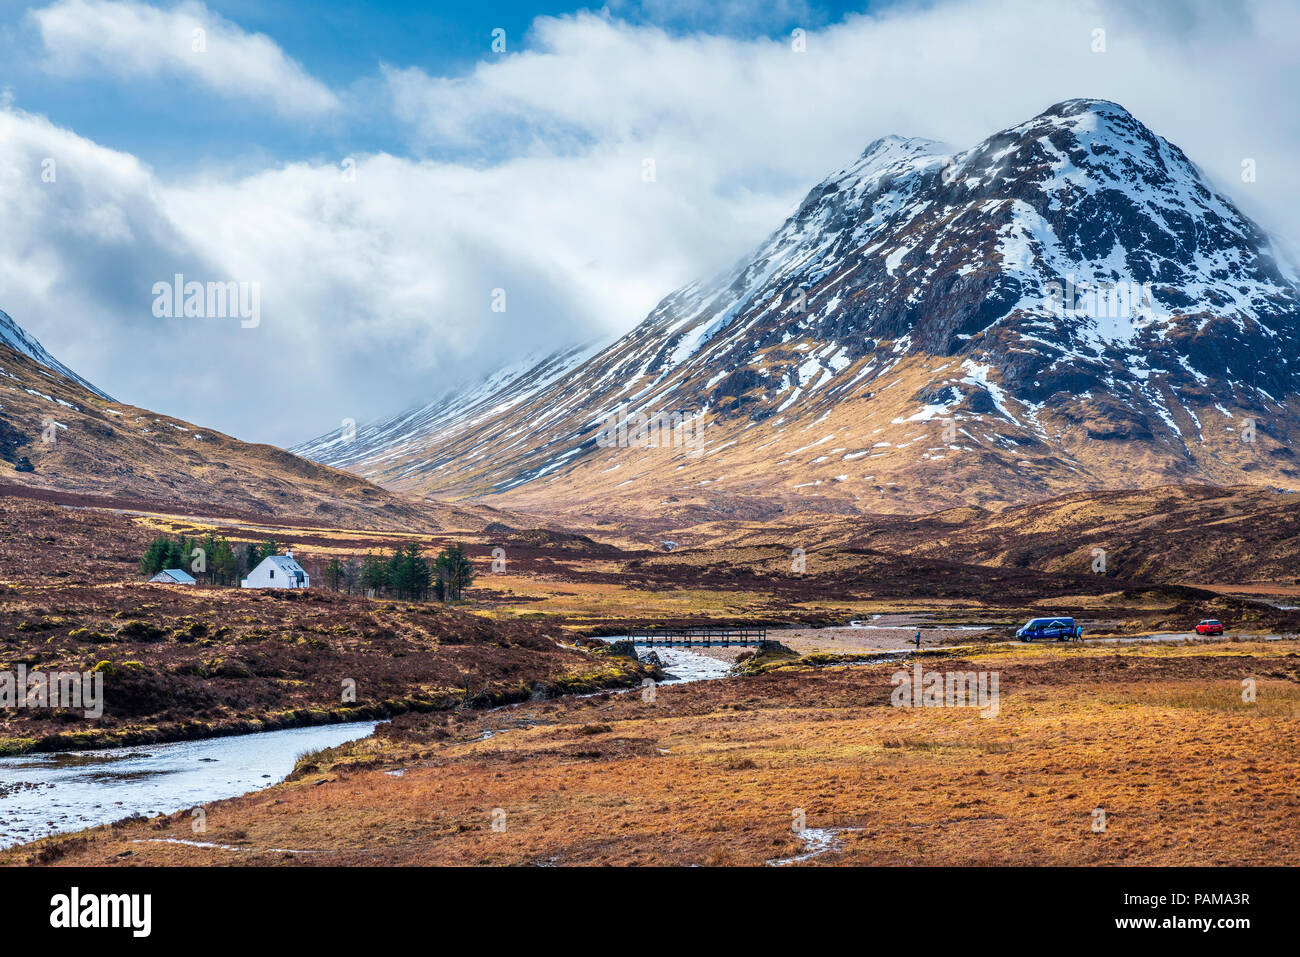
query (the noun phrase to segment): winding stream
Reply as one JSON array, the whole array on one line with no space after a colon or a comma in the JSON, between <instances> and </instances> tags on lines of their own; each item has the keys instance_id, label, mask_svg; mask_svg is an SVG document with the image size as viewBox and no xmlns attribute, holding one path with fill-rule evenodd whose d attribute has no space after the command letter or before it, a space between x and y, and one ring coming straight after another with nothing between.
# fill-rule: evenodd
<instances>
[{"instance_id":1,"label":"winding stream","mask_svg":"<svg viewBox=\"0 0 1300 957\"><path fill-rule=\"evenodd\" d=\"M170 813L267 787L285 778L301 754L369 736L378 722L352 722L163 744L94 751L20 755L0 759L0 848L30 841L52 834L84 829L138 814Z\"/></svg>"},{"instance_id":2,"label":"winding stream","mask_svg":"<svg viewBox=\"0 0 1300 957\"><path fill-rule=\"evenodd\" d=\"M302 754L369 736L378 722L352 722L153 745L91 751L31 754L0 758L0 849L54 834L80 830L136 815L167 814L268 787L284 779ZM667 674L664 685L725 677L731 663L679 649L656 649Z\"/></svg>"},{"instance_id":3,"label":"winding stream","mask_svg":"<svg viewBox=\"0 0 1300 957\"><path fill-rule=\"evenodd\" d=\"M284 779L302 754L369 736L378 722L353 722L154 745L81 752L24 755L0 758L0 849L54 834L80 830L136 815L167 814L268 787ZM663 685L718 679L728 675L732 663L683 649L656 647L666 675ZM796 863L833 849L835 833L809 829L806 852L789 859L772 860L770 864ZM1200 638L1194 635L1157 635L1094 640L1121 643ZM881 654L908 654L903 650L881 650Z\"/></svg>"}]
</instances>

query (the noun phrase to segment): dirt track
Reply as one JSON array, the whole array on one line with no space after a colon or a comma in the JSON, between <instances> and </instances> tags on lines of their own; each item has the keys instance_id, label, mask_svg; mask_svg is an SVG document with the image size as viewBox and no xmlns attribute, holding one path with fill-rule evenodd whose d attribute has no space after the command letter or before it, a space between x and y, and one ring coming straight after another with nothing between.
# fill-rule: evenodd
<instances>
[{"instance_id":1,"label":"dirt track","mask_svg":"<svg viewBox=\"0 0 1300 957\"><path fill-rule=\"evenodd\" d=\"M979 627L928 627L915 616L885 614L858 627L770 629L767 636L801 653L817 651L854 652L876 650L901 650L916 647L914 637L919 627L922 648L942 646L996 629Z\"/></svg>"}]
</instances>

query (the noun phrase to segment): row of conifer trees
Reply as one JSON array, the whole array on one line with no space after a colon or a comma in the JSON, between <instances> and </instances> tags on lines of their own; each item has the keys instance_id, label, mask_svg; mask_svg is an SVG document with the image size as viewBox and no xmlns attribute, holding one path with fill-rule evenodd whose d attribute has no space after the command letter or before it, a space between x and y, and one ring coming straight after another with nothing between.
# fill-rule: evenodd
<instances>
[{"instance_id":1,"label":"row of conifer trees","mask_svg":"<svg viewBox=\"0 0 1300 957\"><path fill-rule=\"evenodd\" d=\"M459 542L444 548L430 563L417 542L400 545L391 554L368 552L361 558L332 558L324 569L323 579L325 587L337 592L422 600L432 597L442 601L458 601L475 577L472 564ZM160 534L152 540L140 561L141 572L149 577L164 569L182 569L200 581L216 585L234 585L267 557L282 554L282 546L273 539L248 543L242 548L235 548L226 538L210 535L203 539L181 536L178 540Z\"/></svg>"},{"instance_id":2,"label":"row of conifer trees","mask_svg":"<svg viewBox=\"0 0 1300 957\"><path fill-rule=\"evenodd\" d=\"M464 589L474 581L473 567L459 542L445 548L431 562L423 556L419 544L412 542L400 546L390 555L368 552L361 560L332 558L324 571L324 584L332 590L373 595L387 595L398 598L424 599L432 596L441 601L462 600Z\"/></svg>"}]
</instances>

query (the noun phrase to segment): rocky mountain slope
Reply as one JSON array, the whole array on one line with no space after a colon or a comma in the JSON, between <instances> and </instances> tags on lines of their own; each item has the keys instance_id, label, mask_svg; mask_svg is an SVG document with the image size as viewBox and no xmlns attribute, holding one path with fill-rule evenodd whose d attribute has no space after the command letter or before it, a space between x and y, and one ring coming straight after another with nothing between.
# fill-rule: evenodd
<instances>
[{"instance_id":1,"label":"rocky mountain slope","mask_svg":"<svg viewBox=\"0 0 1300 957\"><path fill-rule=\"evenodd\" d=\"M498 418L514 407L526 404L598 352L599 344L588 344L541 355L533 354L506 365L478 383L450 391L432 402L387 420L359 425L348 431L340 429L290 449L293 453L340 468L363 467L378 455L387 460L406 460L442 443L458 433ZM412 462L409 469L415 473L422 471L420 462ZM399 466L396 472L399 478L404 470Z\"/></svg>"},{"instance_id":2,"label":"rocky mountain slope","mask_svg":"<svg viewBox=\"0 0 1300 957\"><path fill-rule=\"evenodd\" d=\"M1263 232L1212 186L1185 155L1113 102L1070 100L959 153L925 140L889 137L873 142L855 163L825 179L753 256L722 277L670 294L635 330L591 356L577 349L488 388L459 409L443 403L434 428L411 414L361 431L350 444L328 436L298 450L392 488L587 515L769 516L802 508L847 512L918 511L953 505L1003 506L1079 490L1187 483L1300 485L1293 446L1300 435L1300 283Z\"/></svg>"},{"instance_id":3,"label":"rocky mountain slope","mask_svg":"<svg viewBox=\"0 0 1300 957\"><path fill-rule=\"evenodd\" d=\"M345 524L360 528L434 529L451 509L415 503L346 472L302 459L275 447L249 443L163 415L116 402L54 359L8 316L0 312L0 492L83 504L108 499L115 505L181 509L192 514L306 519L328 525ZM457 514L455 525L464 528L466 516Z\"/></svg>"}]
</instances>

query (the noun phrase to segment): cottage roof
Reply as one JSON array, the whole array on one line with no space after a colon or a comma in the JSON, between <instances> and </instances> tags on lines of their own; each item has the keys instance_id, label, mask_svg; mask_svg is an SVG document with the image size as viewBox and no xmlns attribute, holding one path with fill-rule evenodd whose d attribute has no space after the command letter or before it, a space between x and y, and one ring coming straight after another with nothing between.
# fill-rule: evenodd
<instances>
[{"instance_id":1,"label":"cottage roof","mask_svg":"<svg viewBox=\"0 0 1300 957\"><path fill-rule=\"evenodd\" d=\"M187 584L191 584L196 583L196 579L188 573L181 569L165 569L160 573L169 577L178 583Z\"/></svg>"},{"instance_id":2,"label":"cottage roof","mask_svg":"<svg viewBox=\"0 0 1300 957\"><path fill-rule=\"evenodd\" d=\"M305 573L303 569L292 556L269 556L268 559L277 567L289 574L300 573Z\"/></svg>"}]
</instances>

